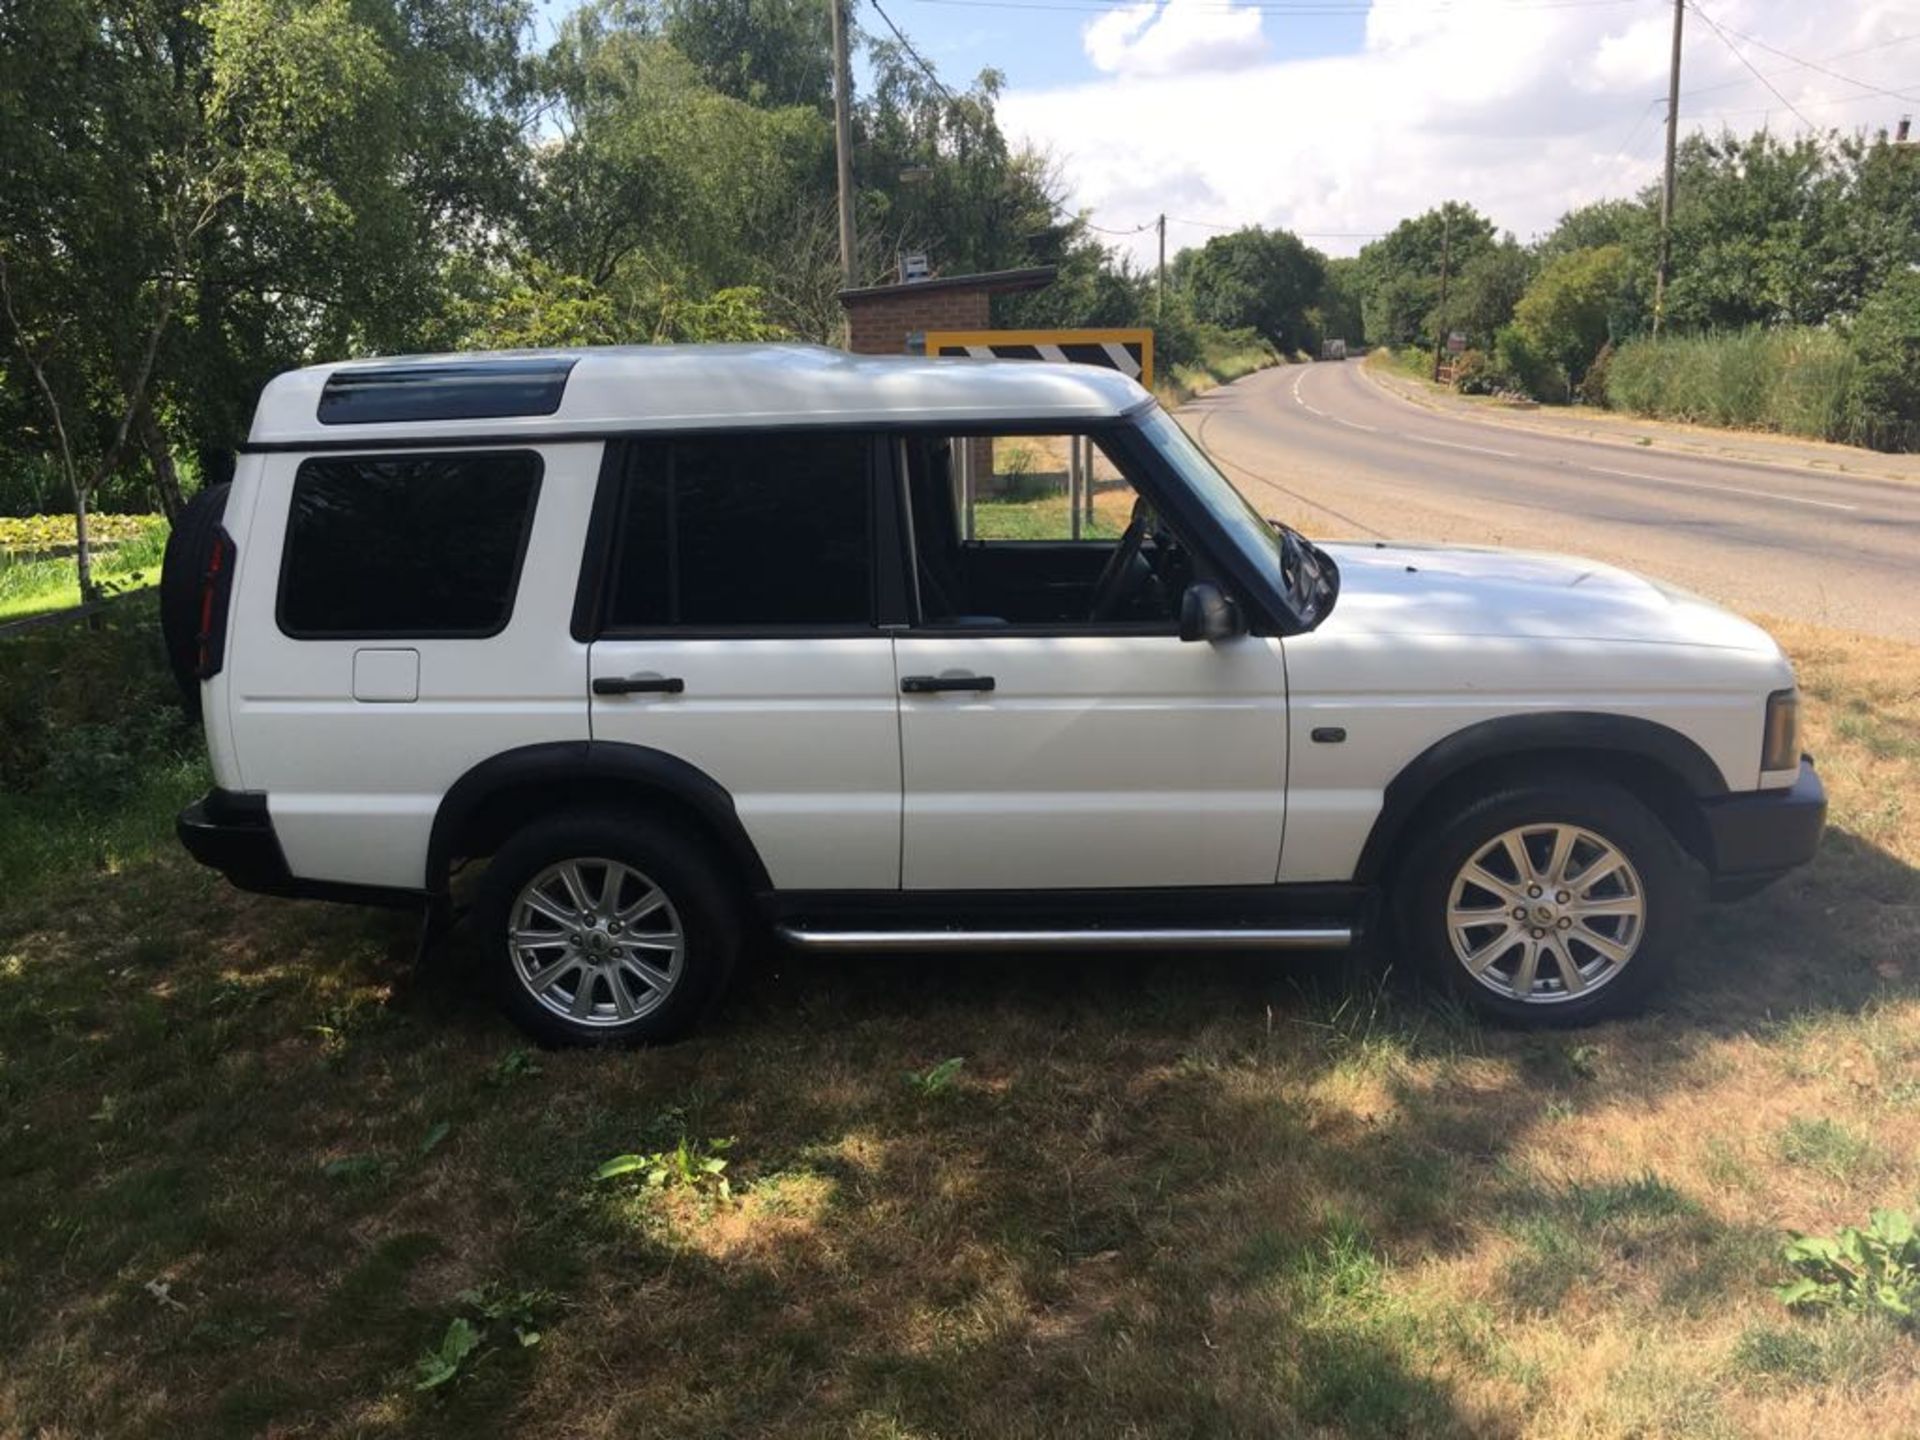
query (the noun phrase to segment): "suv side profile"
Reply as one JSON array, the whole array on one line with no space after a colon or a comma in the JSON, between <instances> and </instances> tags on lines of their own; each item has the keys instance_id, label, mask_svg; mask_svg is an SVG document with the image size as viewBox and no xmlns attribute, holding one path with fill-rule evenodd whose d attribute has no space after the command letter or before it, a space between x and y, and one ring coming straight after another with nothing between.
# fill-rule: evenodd
<instances>
[{"instance_id":1,"label":"suv side profile","mask_svg":"<svg viewBox=\"0 0 1920 1440\"><path fill-rule=\"evenodd\" d=\"M484 860L473 904L490 979L511 1018L548 1043L659 1041L687 1032L723 991L746 934L763 927L802 950L1295 949L1345 946L1378 921L1437 979L1495 1017L1565 1024L1630 1008L1670 969L1696 892L1746 893L1812 857L1825 817L1823 789L1797 745L1793 670L1765 632L1700 600L1612 568L1545 554L1314 542L1257 514L1146 391L1112 372L1038 363L856 357L817 347L758 345L594 349L353 362L286 373L265 389L230 488L198 503L167 577L176 661L201 708L216 787L179 817L182 842L239 886L271 894L412 905L444 918L455 869Z\"/></svg>"}]
</instances>

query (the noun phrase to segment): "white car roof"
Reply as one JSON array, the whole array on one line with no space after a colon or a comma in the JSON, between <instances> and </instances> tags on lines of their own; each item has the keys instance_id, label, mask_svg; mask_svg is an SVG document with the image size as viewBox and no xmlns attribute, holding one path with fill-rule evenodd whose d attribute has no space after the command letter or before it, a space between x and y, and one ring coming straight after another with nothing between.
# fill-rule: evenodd
<instances>
[{"instance_id":1,"label":"white car roof","mask_svg":"<svg viewBox=\"0 0 1920 1440\"><path fill-rule=\"evenodd\" d=\"M559 438L625 431L996 421L1088 421L1122 416L1151 398L1134 380L1099 367L1043 362L858 355L801 343L594 347L401 357L313 366L281 374L264 387L247 443L282 448L402 437L423 440L477 436Z\"/></svg>"}]
</instances>

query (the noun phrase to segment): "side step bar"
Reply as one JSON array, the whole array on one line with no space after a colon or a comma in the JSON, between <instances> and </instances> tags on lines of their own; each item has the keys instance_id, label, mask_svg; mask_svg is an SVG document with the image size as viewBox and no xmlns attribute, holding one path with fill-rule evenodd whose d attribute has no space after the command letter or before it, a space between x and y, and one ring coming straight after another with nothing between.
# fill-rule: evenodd
<instances>
[{"instance_id":1,"label":"side step bar","mask_svg":"<svg viewBox=\"0 0 1920 1440\"><path fill-rule=\"evenodd\" d=\"M1354 937L1351 926L1321 926L1306 928L1114 928L1054 929L824 930L783 925L777 928L781 938L805 950L842 952L1081 951L1185 949L1204 950L1314 950L1347 948Z\"/></svg>"}]
</instances>

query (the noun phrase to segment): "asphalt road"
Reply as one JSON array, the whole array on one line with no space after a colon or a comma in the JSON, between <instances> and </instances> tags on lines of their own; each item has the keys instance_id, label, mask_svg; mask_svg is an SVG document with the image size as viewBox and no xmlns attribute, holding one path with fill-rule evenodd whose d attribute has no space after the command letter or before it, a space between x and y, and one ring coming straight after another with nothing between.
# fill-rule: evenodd
<instances>
[{"instance_id":1,"label":"asphalt road","mask_svg":"<svg viewBox=\"0 0 1920 1440\"><path fill-rule=\"evenodd\" d=\"M1670 581L1750 615L1785 617L1920 642L1920 485L1566 438L1430 411L1381 389L1353 362L1279 367L1203 395L1181 412L1183 421L1252 501L1316 538L1431 540L1552 550L1600 559Z\"/></svg>"}]
</instances>

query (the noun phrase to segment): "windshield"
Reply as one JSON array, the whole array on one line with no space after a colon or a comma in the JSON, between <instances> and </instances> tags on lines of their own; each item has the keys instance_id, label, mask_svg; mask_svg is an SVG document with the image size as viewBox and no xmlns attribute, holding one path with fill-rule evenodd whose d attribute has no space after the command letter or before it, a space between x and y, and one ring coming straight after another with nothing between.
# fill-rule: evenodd
<instances>
[{"instance_id":1,"label":"windshield","mask_svg":"<svg viewBox=\"0 0 1920 1440\"><path fill-rule=\"evenodd\" d=\"M1166 411L1156 406L1140 418L1141 432L1184 481L1187 490L1207 508L1238 551L1285 594L1301 621L1309 626L1317 623L1331 606L1338 587L1337 570L1330 557L1292 528L1262 517L1218 469L1202 449Z\"/></svg>"}]
</instances>

